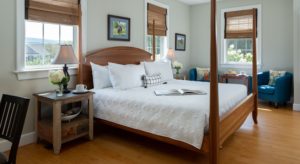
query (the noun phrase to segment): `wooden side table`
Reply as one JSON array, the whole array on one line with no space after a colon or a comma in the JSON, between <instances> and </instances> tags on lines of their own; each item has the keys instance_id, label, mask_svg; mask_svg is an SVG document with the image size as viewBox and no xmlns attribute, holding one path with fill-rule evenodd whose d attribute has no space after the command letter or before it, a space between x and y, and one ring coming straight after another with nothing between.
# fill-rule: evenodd
<instances>
[{"instance_id":1,"label":"wooden side table","mask_svg":"<svg viewBox=\"0 0 300 164\"><path fill-rule=\"evenodd\" d=\"M36 124L37 140L42 139L47 141L53 144L53 150L55 154L60 154L61 144L83 136L88 136L91 141L93 138L93 92L89 92L82 94L71 94L73 93L65 94L61 97L57 97L55 92L48 92L44 93L33 94L36 99ZM87 115L81 114L69 122L62 122L61 119L62 105L80 102L82 103L84 101L88 101L88 110ZM52 106L52 115L53 113L52 119L43 119L41 116L42 104Z\"/></svg>"},{"instance_id":2,"label":"wooden side table","mask_svg":"<svg viewBox=\"0 0 300 164\"><path fill-rule=\"evenodd\" d=\"M174 77L175 79L180 80L187 80L187 78L185 74L178 74L180 75L175 74Z\"/></svg>"},{"instance_id":3,"label":"wooden side table","mask_svg":"<svg viewBox=\"0 0 300 164\"><path fill-rule=\"evenodd\" d=\"M248 75L236 74L224 74L220 76L220 81L223 83L230 83L230 80L234 80L241 81L241 84L243 84L247 87L248 93L249 95L249 88Z\"/></svg>"}]
</instances>

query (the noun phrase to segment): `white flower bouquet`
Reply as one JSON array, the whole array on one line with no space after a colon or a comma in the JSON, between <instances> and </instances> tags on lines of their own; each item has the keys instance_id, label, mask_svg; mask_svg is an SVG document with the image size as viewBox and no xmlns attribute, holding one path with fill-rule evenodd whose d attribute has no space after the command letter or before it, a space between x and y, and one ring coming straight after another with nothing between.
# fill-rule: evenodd
<instances>
[{"instance_id":1,"label":"white flower bouquet","mask_svg":"<svg viewBox=\"0 0 300 164\"><path fill-rule=\"evenodd\" d=\"M59 92L58 96L62 96L63 95L62 91L63 93L63 85L67 83L68 82L68 78L67 78L62 70L57 70L55 71L50 71L49 74L49 81L54 85L58 85L59 87Z\"/></svg>"},{"instance_id":2,"label":"white flower bouquet","mask_svg":"<svg viewBox=\"0 0 300 164\"><path fill-rule=\"evenodd\" d=\"M183 68L183 64L177 61L174 61L173 64L173 66L176 70L176 74L179 74L179 70Z\"/></svg>"}]
</instances>

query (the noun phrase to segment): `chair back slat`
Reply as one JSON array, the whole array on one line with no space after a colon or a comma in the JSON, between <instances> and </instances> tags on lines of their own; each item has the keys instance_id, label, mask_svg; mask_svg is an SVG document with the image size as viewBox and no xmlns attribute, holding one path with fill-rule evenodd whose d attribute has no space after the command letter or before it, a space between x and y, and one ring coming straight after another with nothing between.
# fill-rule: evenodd
<instances>
[{"instance_id":1,"label":"chair back slat","mask_svg":"<svg viewBox=\"0 0 300 164\"><path fill-rule=\"evenodd\" d=\"M25 120L25 119L29 104L29 99L4 94L2 97L0 105L0 137L9 141L13 143L12 144L9 156L8 163L15 163L16 161L16 156L18 147L22 132Z\"/></svg>"},{"instance_id":2,"label":"chair back slat","mask_svg":"<svg viewBox=\"0 0 300 164\"><path fill-rule=\"evenodd\" d=\"M9 112L9 109L11 104L8 102L3 102L5 104L3 109L2 107L0 108L4 110L0 112L3 113L1 119L0 134L1 136L8 137L5 135L5 131L7 122L7 116ZM0 102L2 103L2 101Z\"/></svg>"},{"instance_id":3,"label":"chair back slat","mask_svg":"<svg viewBox=\"0 0 300 164\"><path fill-rule=\"evenodd\" d=\"M14 103L10 103L10 108L6 109L8 110L7 116L6 120L7 119L6 123L8 124L6 125L5 126L3 135L7 136L8 138L12 138L13 136L13 134L12 133L14 128L13 128L14 126L12 125L16 125L14 123L16 122L15 118L13 118L16 113L17 113L18 109L16 108L18 105Z\"/></svg>"},{"instance_id":4,"label":"chair back slat","mask_svg":"<svg viewBox=\"0 0 300 164\"><path fill-rule=\"evenodd\" d=\"M11 109L12 113L10 117L10 125L8 126L13 127L15 127L17 123L18 122L13 120L17 120L17 110L12 110ZM7 133L8 137L9 135L11 138L14 133L14 128L10 128L8 132ZM20 109L20 105L18 104L14 107L18 109L19 107Z\"/></svg>"}]
</instances>

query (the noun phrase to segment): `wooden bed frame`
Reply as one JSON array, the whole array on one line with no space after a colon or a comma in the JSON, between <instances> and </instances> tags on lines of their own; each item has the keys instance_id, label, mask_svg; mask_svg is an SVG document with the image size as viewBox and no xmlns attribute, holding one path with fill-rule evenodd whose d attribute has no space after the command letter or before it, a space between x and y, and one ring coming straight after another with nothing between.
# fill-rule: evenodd
<instances>
[{"instance_id":1,"label":"wooden bed frame","mask_svg":"<svg viewBox=\"0 0 300 164\"><path fill-rule=\"evenodd\" d=\"M219 149L226 139L239 129L251 112L255 123L257 123L257 77L253 76L253 93L249 95L241 102L235 106L233 110L220 118L219 115L219 109L218 94L218 71L216 37L216 0L211 0L211 70L210 93L210 108L209 129L208 133L205 134L201 150L198 149L186 143L171 139L128 127L111 122L99 119L95 120L101 123L122 129L148 137L157 140L190 150L203 153L209 153L209 160L211 164L215 164L219 163ZM122 64L138 64L143 61L153 61L155 58L155 54L150 54L144 50L132 47L112 47L90 53L90 54L84 57L80 56L79 82L85 84L91 89L93 86L92 74L90 62L101 65L106 65L110 62ZM256 26L254 26L253 33L253 75L257 74L256 39ZM253 20L253 24L256 24L256 16ZM254 16L256 13L253 8ZM155 46L155 41L152 45Z\"/></svg>"}]
</instances>

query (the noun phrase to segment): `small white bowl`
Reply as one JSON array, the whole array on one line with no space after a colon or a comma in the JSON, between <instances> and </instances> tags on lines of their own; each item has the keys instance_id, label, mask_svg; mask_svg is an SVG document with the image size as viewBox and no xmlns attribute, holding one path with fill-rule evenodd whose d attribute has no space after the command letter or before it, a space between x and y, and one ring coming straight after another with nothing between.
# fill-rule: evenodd
<instances>
[{"instance_id":1,"label":"small white bowl","mask_svg":"<svg viewBox=\"0 0 300 164\"><path fill-rule=\"evenodd\" d=\"M77 113L69 115L61 116L61 120L64 121L70 121L78 116L81 112L82 111L81 108L80 108Z\"/></svg>"}]
</instances>

